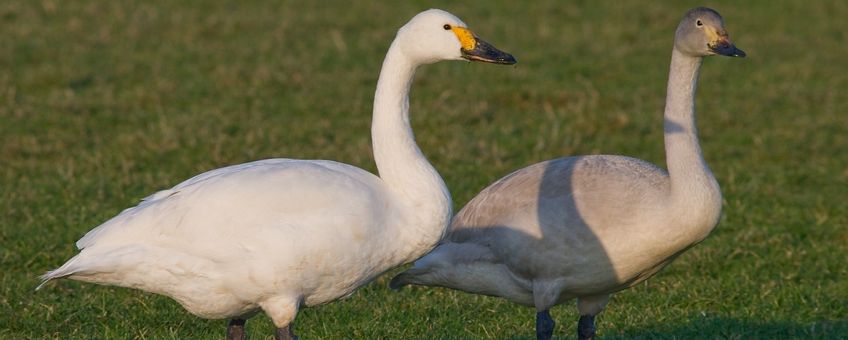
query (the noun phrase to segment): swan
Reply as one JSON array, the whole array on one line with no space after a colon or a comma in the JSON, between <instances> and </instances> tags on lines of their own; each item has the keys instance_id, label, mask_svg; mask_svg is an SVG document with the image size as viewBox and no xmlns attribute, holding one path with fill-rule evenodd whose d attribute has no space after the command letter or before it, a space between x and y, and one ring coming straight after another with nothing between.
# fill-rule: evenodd
<instances>
[{"instance_id":1,"label":"swan","mask_svg":"<svg viewBox=\"0 0 848 340\"><path fill-rule=\"evenodd\" d=\"M409 92L417 67L444 60L467 60L512 65L516 59L476 37L459 18L438 8L421 12L400 28L384 59L375 94L372 125L373 150L379 176L350 165L327 160L266 159L207 171L169 189L157 192L85 234L76 244L80 252L61 266L43 275L40 287L51 280L65 277L80 281L134 288L171 297L196 316L213 319L229 318L228 338L245 338L244 321L262 309L276 325L276 339L296 338L290 327L300 307L321 305L348 295L390 268L415 260L433 248L444 235L451 217L451 198L442 179L416 145L408 118Z\"/></svg>"},{"instance_id":2,"label":"swan","mask_svg":"<svg viewBox=\"0 0 848 340\"><path fill-rule=\"evenodd\" d=\"M568 157L537 163L516 171L488 186L468 203L454 218L446 239L430 253L415 262L413 267L393 278L389 285L395 289L410 284L445 287L478 294L498 296L519 304L535 307L537 312L536 330L538 339L550 339L555 324L548 311L551 307L576 297L579 314L578 337L586 339L595 337L594 316L604 309L611 293L630 287L652 276L684 251L703 240L717 224L721 208L721 195L719 185L702 157L695 126L694 97L700 66L704 56L717 55L745 57L745 53L733 45L717 12L707 8L695 8L685 14L676 30L666 98L664 136L668 171L641 160L624 156L602 155Z\"/></svg>"}]
</instances>

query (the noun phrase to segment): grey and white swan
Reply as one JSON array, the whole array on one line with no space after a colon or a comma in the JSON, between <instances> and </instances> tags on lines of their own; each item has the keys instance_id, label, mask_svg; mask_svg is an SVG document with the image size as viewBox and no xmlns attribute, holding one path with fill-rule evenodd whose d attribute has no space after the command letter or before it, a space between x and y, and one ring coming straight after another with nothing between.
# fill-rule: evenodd
<instances>
[{"instance_id":1,"label":"grey and white swan","mask_svg":"<svg viewBox=\"0 0 848 340\"><path fill-rule=\"evenodd\" d=\"M551 307L576 298L579 313L578 336L585 340L595 336L594 316L604 309L611 293L628 288L651 277L683 252L705 239L718 223L722 201L719 185L703 158L696 131L694 98L700 67L704 57L713 55L746 56L730 40L720 15L712 9L696 8L687 12L677 27L672 52L664 115L664 133L667 171L639 159L613 155L574 156L541 162L516 171L488 186L468 203L454 218L446 239L431 252L415 262L413 267L393 278L390 285L396 289L408 284L446 287L472 293L496 296L537 309L536 334L538 339L550 339L555 323L548 312Z\"/></svg>"},{"instance_id":2,"label":"grey and white swan","mask_svg":"<svg viewBox=\"0 0 848 340\"><path fill-rule=\"evenodd\" d=\"M295 338L291 326L300 308L321 305L348 295L389 269L413 261L436 246L445 233L451 217L451 197L443 181L416 145L409 121L409 91L417 67L445 60L469 60L513 65L516 59L476 37L459 18L445 11L433 9L418 14L400 28L385 57L375 93L372 126L373 153L380 177L354 166L327 160L266 159L207 171L169 189L155 193L92 230L75 244L81 251L60 267L43 275L43 283L63 277L86 282L134 288L171 297L192 314L209 319L230 319L227 338L245 338L245 319L263 310L273 321L278 339Z\"/></svg>"}]
</instances>

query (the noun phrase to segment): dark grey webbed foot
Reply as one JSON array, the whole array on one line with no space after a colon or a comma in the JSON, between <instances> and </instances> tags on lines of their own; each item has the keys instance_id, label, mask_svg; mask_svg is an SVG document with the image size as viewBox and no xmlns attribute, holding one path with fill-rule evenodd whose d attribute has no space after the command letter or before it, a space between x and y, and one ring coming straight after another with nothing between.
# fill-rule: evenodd
<instances>
[{"instance_id":1,"label":"dark grey webbed foot","mask_svg":"<svg viewBox=\"0 0 848 340\"><path fill-rule=\"evenodd\" d=\"M245 326L246 320L242 319L233 319L229 321L227 331L227 340L246 340L246 335Z\"/></svg>"},{"instance_id":2,"label":"dark grey webbed foot","mask_svg":"<svg viewBox=\"0 0 848 340\"><path fill-rule=\"evenodd\" d=\"M550 315L549 310L545 310L541 312L537 312L536 319L536 332L537 340L548 340L552 338L553 332L555 325L554 321Z\"/></svg>"},{"instance_id":3,"label":"dark grey webbed foot","mask_svg":"<svg viewBox=\"0 0 848 340\"><path fill-rule=\"evenodd\" d=\"M290 324L289 326L281 328L277 328L275 335L275 340L297 340L298 338L299 337L295 336L292 330L292 326Z\"/></svg>"},{"instance_id":4,"label":"dark grey webbed foot","mask_svg":"<svg viewBox=\"0 0 848 340\"><path fill-rule=\"evenodd\" d=\"M583 340L590 340L595 338L595 330L594 321L595 315L581 315L578 322L578 339Z\"/></svg>"}]
</instances>

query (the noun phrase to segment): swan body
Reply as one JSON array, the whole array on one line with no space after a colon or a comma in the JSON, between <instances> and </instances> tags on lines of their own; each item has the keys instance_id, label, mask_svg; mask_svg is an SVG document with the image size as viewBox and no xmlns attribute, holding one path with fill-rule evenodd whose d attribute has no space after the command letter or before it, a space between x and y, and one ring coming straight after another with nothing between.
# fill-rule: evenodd
<instances>
[{"instance_id":1,"label":"swan body","mask_svg":"<svg viewBox=\"0 0 848 340\"><path fill-rule=\"evenodd\" d=\"M407 284L441 286L473 293L497 296L537 309L537 338L550 338L554 325L548 311L553 306L577 297L581 317L577 334L582 338L594 337L594 316L604 308L611 293L630 287L652 276L685 250L703 240L717 224L721 209L721 195L718 183L702 157L696 133L694 110L694 94L700 65L704 56L716 54L744 56L730 41L718 13L711 9L697 8L686 13L678 27L672 57L665 113L665 143L668 172L645 161L623 156L603 155L568 157L537 163L516 171L492 184L477 195L455 216L446 239L430 253L392 280L391 287L398 288Z\"/></svg>"},{"instance_id":2,"label":"swan body","mask_svg":"<svg viewBox=\"0 0 848 340\"><path fill-rule=\"evenodd\" d=\"M204 318L232 318L228 337L244 337L243 319L263 310L278 327L278 338L294 337L289 327L301 306L315 306L344 297L390 268L414 260L433 248L443 236L451 215L450 195L443 181L416 146L408 118L408 95L416 67L442 60L472 60L506 64L516 60L475 37L457 17L435 8L418 14L399 31L386 56L375 95L372 137L379 177L354 166L326 160L269 159L226 167L200 174L168 190L157 192L87 233L76 245L81 251L62 266L41 276L44 281L65 277L81 281L135 288L172 297L190 312Z\"/></svg>"},{"instance_id":3,"label":"swan body","mask_svg":"<svg viewBox=\"0 0 848 340\"><path fill-rule=\"evenodd\" d=\"M414 222L375 175L347 164L321 160L270 159L217 169L197 176L170 189L158 192L91 231L77 242L80 254L49 275L71 274L75 280L126 286L173 297L192 313L205 318L225 318L248 314L257 308L257 298L266 295L280 295L307 306L319 305L349 294L398 261L410 261L409 256L421 251L412 243L392 241L424 235L405 234L393 226ZM394 257L383 254L407 254Z\"/></svg>"}]
</instances>

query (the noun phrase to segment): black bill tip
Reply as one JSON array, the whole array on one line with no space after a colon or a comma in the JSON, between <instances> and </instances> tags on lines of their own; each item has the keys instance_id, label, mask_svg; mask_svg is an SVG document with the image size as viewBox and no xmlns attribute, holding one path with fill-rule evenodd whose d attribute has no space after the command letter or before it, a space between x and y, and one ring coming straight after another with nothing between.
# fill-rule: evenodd
<instances>
[{"instance_id":1,"label":"black bill tip","mask_svg":"<svg viewBox=\"0 0 848 340\"><path fill-rule=\"evenodd\" d=\"M462 57L468 60L484 62L507 65L511 65L517 63L517 60L510 54L500 50L488 43L480 39L476 39L475 48L471 50L461 49Z\"/></svg>"},{"instance_id":2,"label":"black bill tip","mask_svg":"<svg viewBox=\"0 0 848 340\"><path fill-rule=\"evenodd\" d=\"M710 47L711 51L719 55L734 57L746 57L746 53L740 49L738 49L734 44L724 41Z\"/></svg>"}]
</instances>

